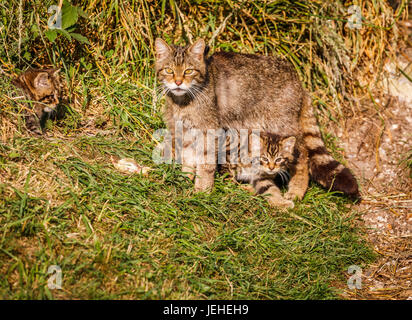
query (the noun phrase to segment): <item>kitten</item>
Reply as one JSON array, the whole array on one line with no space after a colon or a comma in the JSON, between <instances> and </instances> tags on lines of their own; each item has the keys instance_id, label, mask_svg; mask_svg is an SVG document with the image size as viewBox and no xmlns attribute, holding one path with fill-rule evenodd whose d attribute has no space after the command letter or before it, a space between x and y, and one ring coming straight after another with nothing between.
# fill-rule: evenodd
<instances>
[{"instance_id":1,"label":"kitten","mask_svg":"<svg viewBox=\"0 0 412 320\"><path fill-rule=\"evenodd\" d=\"M59 73L60 69L30 69L20 75L11 82L18 88L22 90L27 100L29 100L25 118L27 128L34 133L41 134L46 121L53 115L55 115L58 106L60 102L62 87L59 77Z\"/></svg>"},{"instance_id":2,"label":"kitten","mask_svg":"<svg viewBox=\"0 0 412 320\"><path fill-rule=\"evenodd\" d=\"M162 83L166 96L166 106L164 117L173 138L176 136L175 125L178 121L183 124L183 130L198 129L205 134L210 129L257 129L263 132L269 132L282 136L293 136L302 141L308 156L310 174L312 179L329 189L343 192L355 198L358 197L358 186L356 180L350 171L331 157L324 146L313 112L310 97L305 91L291 63L284 59L276 57L224 52L216 52L208 58L205 53L207 49L204 40L200 39L193 44L185 47L170 45L160 39L155 40L156 57L156 72L158 80ZM196 163L195 159L189 157L182 160L182 170L195 177L195 190L210 190L213 186L216 163ZM297 186L293 185L289 188L290 196L300 197ZM214 145L209 143L205 149L205 155L214 152ZM190 142L185 142L182 149L191 148Z\"/></svg>"},{"instance_id":3,"label":"kitten","mask_svg":"<svg viewBox=\"0 0 412 320\"><path fill-rule=\"evenodd\" d=\"M233 146L228 145L228 140L226 147L227 155L226 159L227 163L220 166L222 172L229 172L238 181L252 185L254 190L258 194L268 194L267 200L272 205L276 207L281 207L294 208L293 200L297 197L302 199L307 189L309 178L307 168L307 158L304 148L302 150L300 141L297 141L296 137L281 137L277 135L268 133L260 133L259 140L260 144L258 156L253 156L251 144L253 140L252 135L249 135L249 144L248 155L251 160L243 164L234 148L239 149L239 145ZM283 198L279 188L276 184L276 180L280 180L284 186L288 181L291 188L299 188L291 192L286 192ZM235 157L229 153L232 151ZM302 167L307 170L301 170Z\"/></svg>"}]
</instances>

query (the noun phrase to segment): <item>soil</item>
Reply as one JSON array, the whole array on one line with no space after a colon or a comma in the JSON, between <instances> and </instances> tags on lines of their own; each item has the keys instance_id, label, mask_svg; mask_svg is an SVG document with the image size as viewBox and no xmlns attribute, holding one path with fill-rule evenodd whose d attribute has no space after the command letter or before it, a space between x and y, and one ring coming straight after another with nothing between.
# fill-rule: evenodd
<instances>
[{"instance_id":1,"label":"soil","mask_svg":"<svg viewBox=\"0 0 412 320\"><path fill-rule=\"evenodd\" d=\"M378 97L373 99L369 97L363 101L359 101L359 107L354 116L346 119L343 123L329 125L328 130L338 137L338 146L345 150L344 155L348 166L357 177L360 185L362 202L353 208L361 212L363 224L368 228L367 236L374 246L375 250L380 256L377 263L362 271L362 289L350 290L346 287L344 297L354 299L412 299L412 173L410 168L406 167L404 161L412 149L412 82L403 74L398 71L396 67L401 68L412 78L412 49L408 49L399 55L397 61L388 63L385 67L385 78L384 85Z\"/></svg>"}]
</instances>

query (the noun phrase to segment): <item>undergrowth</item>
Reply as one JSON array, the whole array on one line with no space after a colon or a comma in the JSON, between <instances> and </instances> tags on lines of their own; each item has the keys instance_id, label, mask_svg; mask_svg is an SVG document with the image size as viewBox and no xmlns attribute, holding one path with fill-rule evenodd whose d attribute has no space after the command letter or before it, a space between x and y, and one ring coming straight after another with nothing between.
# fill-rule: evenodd
<instances>
[{"instance_id":1,"label":"undergrowth","mask_svg":"<svg viewBox=\"0 0 412 320\"><path fill-rule=\"evenodd\" d=\"M153 41L158 35L173 43L189 42L201 36L207 39L212 51L224 50L283 55L292 62L312 96L318 111L332 121L356 111L356 100L376 80L384 58L393 54L396 44L395 21L405 14L402 6L394 13L383 0L358 2L364 15L364 28L360 30L347 28L349 1L212 1L138 1L126 2L110 0L62 1L64 18L61 31L52 31L47 26L51 1L12 1L0 3L1 20L0 29L1 96L0 129L0 298L9 299L333 299L338 297L338 287L345 283L349 265L365 266L374 259L374 251L366 241L358 221L359 215L349 200L312 184L305 197L293 210L282 211L271 208L263 197L253 196L225 177L217 175L215 189L210 193L193 193L193 183L186 179L177 165L154 165L151 155L156 143L152 138L154 130L164 127L161 110L164 102L157 94L153 68ZM67 90L68 111L64 119L48 123L44 137L32 137L25 127L22 115L24 107L13 94L10 78L29 67L52 66L60 66ZM114 169L113 162L120 158L131 158L154 169L148 176L123 174ZM49 266L58 265L62 271L62 289L48 288ZM332 137L324 133L328 146L336 157L342 160Z\"/></svg>"}]
</instances>

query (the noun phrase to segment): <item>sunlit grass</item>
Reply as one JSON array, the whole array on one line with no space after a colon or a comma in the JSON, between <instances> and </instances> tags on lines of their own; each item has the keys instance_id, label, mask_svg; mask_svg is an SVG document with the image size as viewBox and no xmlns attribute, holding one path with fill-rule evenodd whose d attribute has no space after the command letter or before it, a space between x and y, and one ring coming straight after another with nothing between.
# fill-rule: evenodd
<instances>
[{"instance_id":1,"label":"sunlit grass","mask_svg":"<svg viewBox=\"0 0 412 320\"><path fill-rule=\"evenodd\" d=\"M394 16L385 1L362 2L365 25L362 31L347 29L347 5L339 1L201 1L72 1L89 15L78 20L74 30L88 38L90 45L67 39L61 35L52 43L46 36L49 7L54 1L25 1L0 2L1 21L0 28L0 103L0 294L0 298L15 299L294 299L337 299L335 284L345 282L348 267L354 264L363 266L373 259L373 251L364 238L364 230L358 226L358 213L348 200L312 185L304 199L291 211L280 211L270 207L264 198L253 196L225 177L217 175L215 189L209 194L193 192L193 185L180 171L177 165L154 165L150 155L156 144L152 137L154 130L165 127L162 116L163 99L157 95L153 67L153 44L156 37L162 37L169 42L183 44L203 36L208 42L212 51L224 50L284 56L292 62L305 85L311 93L320 116L334 121L356 110L353 101L365 93L364 83L375 84L384 58L394 53L392 22L406 13L400 10ZM47 134L43 137L32 137L25 128L22 116L23 106L14 98L9 78L27 67L59 65L67 88L68 111L64 119L47 124ZM119 158L130 158L154 168L148 176L120 174L111 162ZM62 290L50 290L47 285L50 265L60 265L63 275ZM342 151L335 148L335 138L324 132L327 145L335 157L342 160Z\"/></svg>"}]
</instances>

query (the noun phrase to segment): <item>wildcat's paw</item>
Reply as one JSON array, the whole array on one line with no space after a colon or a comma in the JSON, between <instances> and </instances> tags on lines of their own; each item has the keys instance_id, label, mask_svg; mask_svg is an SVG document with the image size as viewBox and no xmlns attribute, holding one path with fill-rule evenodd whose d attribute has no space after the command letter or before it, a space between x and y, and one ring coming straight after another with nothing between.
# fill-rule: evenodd
<instances>
[{"instance_id":1,"label":"wildcat's paw","mask_svg":"<svg viewBox=\"0 0 412 320\"><path fill-rule=\"evenodd\" d=\"M195 182L194 190L197 192L207 192L212 190L214 183L214 179L204 178L203 179L200 177L196 177Z\"/></svg>"}]
</instances>

